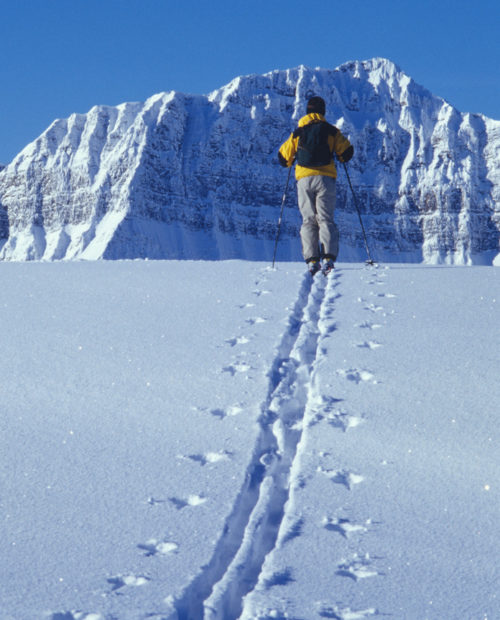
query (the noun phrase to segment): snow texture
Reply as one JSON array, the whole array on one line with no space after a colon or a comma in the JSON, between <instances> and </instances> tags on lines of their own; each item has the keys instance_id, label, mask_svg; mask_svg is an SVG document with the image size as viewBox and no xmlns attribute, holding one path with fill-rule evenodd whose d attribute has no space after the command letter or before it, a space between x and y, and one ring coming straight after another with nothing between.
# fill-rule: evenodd
<instances>
[{"instance_id":1,"label":"snow texture","mask_svg":"<svg viewBox=\"0 0 500 620\"><path fill-rule=\"evenodd\" d=\"M495 620L500 614L498 511L500 496L498 405L500 401L498 307L500 296L499 271L493 267L377 266L343 263L330 275L311 278L300 263L288 263L273 270L265 263L237 261L78 261L49 263L2 263L0 317L2 328L0 453L2 540L0 594L0 620L50 620L317 619L358 620L374 618Z\"/></svg>"},{"instance_id":2,"label":"snow texture","mask_svg":"<svg viewBox=\"0 0 500 620\"><path fill-rule=\"evenodd\" d=\"M499 253L500 208L500 122L475 114L464 114L416 83L389 60L376 58L343 64L335 70L300 68L238 78L207 96L188 95L172 91L151 96L146 102L94 107L87 113L56 121L0 173L0 257L5 260L58 259L188 258L195 259L239 258L261 260L270 258L287 174L277 163L277 150L305 111L305 102L313 93L326 99L328 120L338 126L355 146L355 156L348 166L374 253L379 260L466 264L491 263ZM339 166L337 221L342 234L342 261L365 260L364 248L357 214L343 168ZM278 256L281 261L300 259L298 232L301 220L296 207L296 190L292 182L287 197Z\"/></svg>"}]
</instances>

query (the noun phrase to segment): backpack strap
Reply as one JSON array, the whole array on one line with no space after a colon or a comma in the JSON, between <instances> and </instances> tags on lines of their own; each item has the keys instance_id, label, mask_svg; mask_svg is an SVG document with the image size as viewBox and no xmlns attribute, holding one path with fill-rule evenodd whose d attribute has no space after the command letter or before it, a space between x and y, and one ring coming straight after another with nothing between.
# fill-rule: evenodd
<instances>
[{"instance_id":1,"label":"backpack strap","mask_svg":"<svg viewBox=\"0 0 500 620\"><path fill-rule=\"evenodd\" d=\"M330 136L335 136L339 130L334 126L323 120L316 120L299 127L293 132L293 138L298 141L297 148L297 163L301 166L309 168L319 168L328 165L331 161L333 154L333 148L329 142Z\"/></svg>"},{"instance_id":2,"label":"backpack strap","mask_svg":"<svg viewBox=\"0 0 500 620\"><path fill-rule=\"evenodd\" d=\"M323 123L327 126L328 130L328 135L335 136L339 132L338 128L337 128L326 121L316 120L306 125L300 126L295 129L293 133L293 139L300 138L303 132L304 128L311 124L318 123Z\"/></svg>"}]
</instances>

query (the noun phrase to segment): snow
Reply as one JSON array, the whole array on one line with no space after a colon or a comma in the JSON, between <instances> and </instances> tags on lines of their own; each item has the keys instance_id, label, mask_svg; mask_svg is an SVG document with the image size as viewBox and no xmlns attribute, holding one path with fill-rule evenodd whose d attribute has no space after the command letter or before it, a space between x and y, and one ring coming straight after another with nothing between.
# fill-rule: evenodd
<instances>
[{"instance_id":1,"label":"snow","mask_svg":"<svg viewBox=\"0 0 500 620\"><path fill-rule=\"evenodd\" d=\"M18 261L76 259L231 259L264 260L272 258L274 237L287 175L278 163L276 152L304 114L307 98L314 93L326 99L327 120L340 128L355 148L348 169L374 255L387 262L425 262L429 264L490 265L499 252L500 206L500 122L479 115L463 114L415 82L388 59L347 62L334 69L311 69L306 67L238 77L205 97L172 91L152 95L145 102L93 107L88 113L57 120L0 173L0 259ZM343 169L339 169L336 219L342 239L342 261L361 261L365 252L356 209ZM278 259L294 261L300 256L299 228L301 224L293 178L286 196Z\"/></svg>"},{"instance_id":2,"label":"snow","mask_svg":"<svg viewBox=\"0 0 500 620\"><path fill-rule=\"evenodd\" d=\"M498 444L500 271L493 267L464 267L340 264L332 276L310 279L302 264L232 261L45 262L1 264L0 312L3 351L0 364L1 545L0 620L121 620L193 618L331 618L351 620L375 617L490 620L500 617L500 588L498 520L500 465Z\"/></svg>"}]
</instances>

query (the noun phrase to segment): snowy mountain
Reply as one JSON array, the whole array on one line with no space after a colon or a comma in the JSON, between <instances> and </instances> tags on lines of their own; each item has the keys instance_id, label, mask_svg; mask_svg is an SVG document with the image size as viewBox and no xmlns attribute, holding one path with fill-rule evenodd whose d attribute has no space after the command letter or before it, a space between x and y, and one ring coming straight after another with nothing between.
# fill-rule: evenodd
<instances>
[{"instance_id":1,"label":"snowy mountain","mask_svg":"<svg viewBox=\"0 0 500 620\"><path fill-rule=\"evenodd\" d=\"M229 258L266 259L270 257L287 173L277 164L276 151L303 114L306 99L312 94L322 95L327 103L327 118L344 132L355 146L355 156L348 168L358 194L374 257L382 259L459 263L491 262L499 252L500 208L500 123L480 115L463 114L419 85L387 59L349 62L333 70L300 68L238 78L205 97L172 92L155 95L143 103L127 103L114 107L101 106L53 123L39 138L25 148L0 174L0 204L9 212L0 219L1 258L6 260L98 258ZM342 237L341 261L365 257L358 220L343 170L339 171L337 219ZM295 189L292 184L288 196L279 250L280 260L300 259Z\"/></svg>"}]
</instances>

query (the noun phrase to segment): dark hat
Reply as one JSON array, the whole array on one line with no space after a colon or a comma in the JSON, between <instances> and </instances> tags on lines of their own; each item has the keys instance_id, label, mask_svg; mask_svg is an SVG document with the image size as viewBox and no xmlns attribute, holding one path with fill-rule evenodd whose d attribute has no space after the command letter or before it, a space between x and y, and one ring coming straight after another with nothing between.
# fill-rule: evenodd
<instances>
[{"instance_id":1,"label":"dark hat","mask_svg":"<svg viewBox=\"0 0 500 620\"><path fill-rule=\"evenodd\" d=\"M307 113L318 113L325 116L326 107L325 102L321 97L317 96L313 96L308 100L307 105Z\"/></svg>"}]
</instances>

